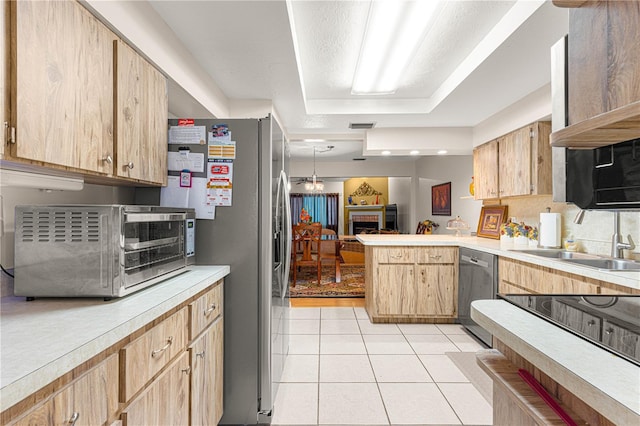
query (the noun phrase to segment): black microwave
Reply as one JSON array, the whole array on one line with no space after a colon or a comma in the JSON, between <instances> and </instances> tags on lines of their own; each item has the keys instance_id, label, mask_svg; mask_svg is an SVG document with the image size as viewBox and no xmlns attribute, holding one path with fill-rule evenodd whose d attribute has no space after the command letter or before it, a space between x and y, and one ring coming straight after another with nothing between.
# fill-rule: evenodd
<instances>
[{"instance_id":1,"label":"black microwave","mask_svg":"<svg viewBox=\"0 0 640 426\"><path fill-rule=\"evenodd\" d=\"M619 209L640 210L640 138L590 150L566 149L566 201L572 202L582 209Z\"/></svg>"}]
</instances>

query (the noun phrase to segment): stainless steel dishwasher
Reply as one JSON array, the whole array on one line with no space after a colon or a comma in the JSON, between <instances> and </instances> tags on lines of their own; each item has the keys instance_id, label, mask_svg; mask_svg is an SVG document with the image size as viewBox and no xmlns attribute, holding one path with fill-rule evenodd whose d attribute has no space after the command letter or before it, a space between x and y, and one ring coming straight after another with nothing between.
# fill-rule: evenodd
<instances>
[{"instance_id":1,"label":"stainless steel dishwasher","mask_svg":"<svg viewBox=\"0 0 640 426\"><path fill-rule=\"evenodd\" d=\"M477 337L488 346L492 347L491 334L472 320L470 314L470 306L472 301L483 299L495 299L497 291L498 275L497 266L498 268L497 256L483 252L466 248L459 248L459 277L458 300L458 311L459 321L466 329Z\"/></svg>"}]
</instances>

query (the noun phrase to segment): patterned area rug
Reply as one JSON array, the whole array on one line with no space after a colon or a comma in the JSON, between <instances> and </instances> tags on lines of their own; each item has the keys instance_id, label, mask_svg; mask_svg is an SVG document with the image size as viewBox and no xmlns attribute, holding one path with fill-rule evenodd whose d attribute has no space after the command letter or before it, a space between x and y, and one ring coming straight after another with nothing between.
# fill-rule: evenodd
<instances>
[{"instance_id":1,"label":"patterned area rug","mask_svg":"<svg viewBox=\"0 0 640 426\"><path fill-rule=\"evenodd\" d=\"M299 297L364 297L364 265L360 264L354 265L341 265L341 283L335 283L335 266L327 264L322 266L321 285L318 287L316 272L315 268L303 267L297 274L297 280L295 288L290 285L290 297L294 298Z\"/></svg>"}]
</instances>

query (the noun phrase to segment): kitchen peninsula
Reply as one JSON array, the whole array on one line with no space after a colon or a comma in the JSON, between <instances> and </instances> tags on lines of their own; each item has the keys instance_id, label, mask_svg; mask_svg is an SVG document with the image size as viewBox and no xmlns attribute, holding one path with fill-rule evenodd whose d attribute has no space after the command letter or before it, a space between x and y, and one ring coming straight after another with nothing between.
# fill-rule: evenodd
<instances>
[{"instance_id":1,"label":"kitchen peninsula","mask_svg":"<svg viewBox=\"0 0 640 426\"><path fill-rule=\"evenodd\" d=\"M528 247L501 244L499 240L474 237L456 237L452 235L408 235L360 234L356 237L365 247L365 306L372 322L454 322L457 317L457 251L460 246L499 256L499 292L546 293L633 294L640 294L640 271L607 271L588 267L556 259L537 256L519 251ZM424 302L430 299L434 302Z\"/></svg>"}]
</instances>

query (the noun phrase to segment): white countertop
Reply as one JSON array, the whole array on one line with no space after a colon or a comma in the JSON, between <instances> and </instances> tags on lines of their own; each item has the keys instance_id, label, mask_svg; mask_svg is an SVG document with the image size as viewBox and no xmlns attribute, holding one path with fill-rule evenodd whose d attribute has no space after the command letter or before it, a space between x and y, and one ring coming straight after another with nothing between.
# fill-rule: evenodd
<instances>
[{"instance_id":1,"label":"white countertop","mask_svg":"<svg viewBox=\"0 0 640 426\"><path fill-rule=\"evenodd\" d=\"M191 266L183 273L126 297L106 302L99 298L45 298L27 302L24 297L5 297L0 300L0 411L3 411L62 375L85 362L146 324L200 292L216 281L229 274L230 266Z\"/></svg>"},{"instance_id":2,"label":"white countertop","mask_svg":"<svg viewBox=\"0 0 640 426\"><path fill-rule=\"evenodd\" d=\"M587 404L616 424L625 425L640 424L640 367L554 325L503 300L478 300L471 303L471 316L473 320Z\"/></svg>"},{"instance_id":3,"label":"white countertop","mask_svg":"<svg viewBox=\"0 0 640 426\"><path fill-rule=\"evenodd\" d=\"M635 289L640 291L640 272L632 271L606 271L562 261L557 259L548 258L520 252L516 250L529 249L529 247L512 245L507 246L502 244L499 240L467 236L457 237L453 235L390 234L360 234L355 237L365 245L378 246L433 246L440 245L464 247L481 251L533 264L612 283Z\"/></svg>"}]
</instances>

